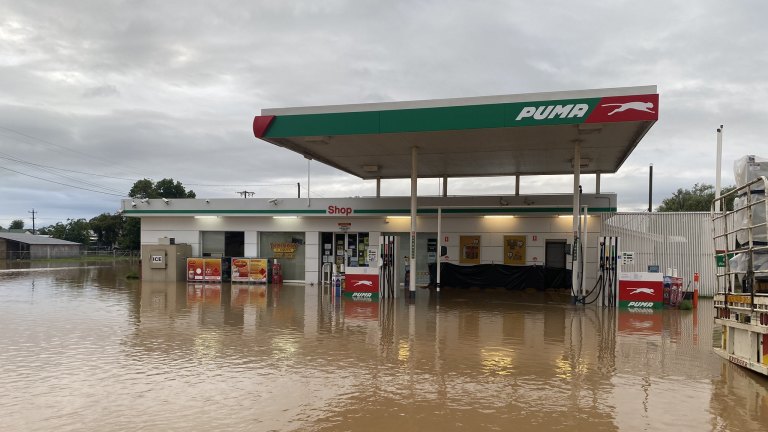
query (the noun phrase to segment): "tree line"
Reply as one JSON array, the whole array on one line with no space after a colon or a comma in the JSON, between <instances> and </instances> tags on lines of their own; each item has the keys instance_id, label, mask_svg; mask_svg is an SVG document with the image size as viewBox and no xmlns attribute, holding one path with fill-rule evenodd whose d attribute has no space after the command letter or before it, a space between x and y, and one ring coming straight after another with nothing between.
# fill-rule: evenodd
<instances>
[{"instance_id":1,"label":"tree line","mask_svg":"<svg viewBox=\"0 0 768 432\"><path fill-rule=\"evenodd\" d=\"M85 245L109 249L116 248L121 249L136 250L140 249L140 218L132 217L127 217L119 213L103 213L88 220L83 218L77 219L69 219L65 222L59 222L53 225L45 226L36 230L38 234L50 236L54 238L81 243ZM146 178L136 181L130 190L128 196L135 199L178 198L196 198L196 193L191 190L187 190L181 183L170 178L165 178L156 182ZM8 229L24 229L24 220L18 219L11 222ZM91 242L92 232L95 237L95 242Z\"/></svg>"},{"instance_id":2,"label":"tree line","mask_svg":"<svg viewBox=\"0 0 768 432\"><path fill-rule=\"evenodd\" d=\"M54 238L91 245L91 231L96 237L96 247L138 250L140 246L140 218L126 217L119 213L103 213L89 220L83 219L67 219L67 223L61 222L37 230L38 234L49 235ZM713 185L696 183L691 189L680 188L669 197L664 199L656 211L661 212L710 211L712 202L715 197L715 189ZM145 178L135 182L129 192L129 196L134 199L183 198L196 198L196 193L191 190L187 191L181 183L170 178L165 178L157 182ZM24 220L18 219L11 222L9 229L24 229ZM730 196L726 201L726 210L733 210L734 197ZM723 195L736 187L729 186L722 189Z\"/></svg>"}]
</instances>

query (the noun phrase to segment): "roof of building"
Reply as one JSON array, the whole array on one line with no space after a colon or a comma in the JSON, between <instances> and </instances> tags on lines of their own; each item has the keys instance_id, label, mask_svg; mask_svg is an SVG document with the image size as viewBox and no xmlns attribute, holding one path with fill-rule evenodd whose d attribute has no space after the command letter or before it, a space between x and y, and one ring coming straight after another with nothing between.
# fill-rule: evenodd
<instances>
[{"instance_id":1,"label":"roof of building","mask_svg":"<svg viewBox=\"0 0 768 432\"><path fill-rule=\"evenodd\" d=\"M23 233L16 233L0 232L0 239L9 240L32 245L81 245L80 243L63 240L40 235L36 235Z\"/></svg>"}]
</instances>

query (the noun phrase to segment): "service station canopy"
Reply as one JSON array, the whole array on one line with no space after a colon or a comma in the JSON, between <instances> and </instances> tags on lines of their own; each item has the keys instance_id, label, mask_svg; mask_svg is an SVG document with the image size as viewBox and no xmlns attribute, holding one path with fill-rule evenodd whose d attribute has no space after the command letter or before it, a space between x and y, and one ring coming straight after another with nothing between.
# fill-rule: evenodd
<instances>
[{"instance_id":1,"label":"service station canopy","mask_svg":"<svg viewBox=\"0 0 768 432\"><path fill-rule=\"evenodd\" d=\"M446 177L573 174L574 145L580 143L581 173L615 173L658 118L659 99L655 86L618 88L420 101L272 109L266 109L254 119L253 128L256 137L365 179L411 178L411 148L418 148L418 177Z\"/></svg>"}]
</instances>

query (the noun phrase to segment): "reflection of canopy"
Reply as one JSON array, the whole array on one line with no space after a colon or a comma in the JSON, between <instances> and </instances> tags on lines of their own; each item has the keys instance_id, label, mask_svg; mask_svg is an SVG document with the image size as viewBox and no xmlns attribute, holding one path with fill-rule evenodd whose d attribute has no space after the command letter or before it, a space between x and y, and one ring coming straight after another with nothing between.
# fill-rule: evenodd
<instances>
[{"instance_id":1,"label":"reflection of canopy","mask_svg":"<svg viewBox=\"0 0 768 432\"><path fill-rule=\"evenodd\" d=\"M407 102L273 109L264 110L254 120L254 132L257 137L362 178L406 178L411 176L411 147L418 146L419 154L417 170L419 177L445 177L504 175L573 174L574 142L581 143L581 173L615 173L658 118L658 97L655 86L638 87Z\"/></svg>"}]
</instances>

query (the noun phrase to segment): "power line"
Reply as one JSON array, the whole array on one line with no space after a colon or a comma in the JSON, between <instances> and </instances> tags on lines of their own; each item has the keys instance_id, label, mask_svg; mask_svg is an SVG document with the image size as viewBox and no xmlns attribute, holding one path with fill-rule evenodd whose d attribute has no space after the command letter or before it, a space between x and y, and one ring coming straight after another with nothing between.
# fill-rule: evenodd
<instances>
[{"instance_id":1,"label":"power line","mask_svg":"<svg viewBox=\"0 0 768 432\"><path fill-rule=\"evenodd\" d=\"M114 165L114 161L109 160L97 157L93 155L83 152L78 151L52 142L41 138L36 137L14 129L3 126L0 126L0 129L14 133L19 135L39 142L48 145L90 158L101 162L105 162L111 165ZM131 167L130 168L135 170L137 168ZM14 137L9 137L12 139Z\"/></svg>"},{"instance_id":2,"label":"power line","mask_svg":"<svg viewBox=\"0 0 768 432\"><path fill-rule=\"evenodd\" d=\"M216 187L258 187L281 186L292 186L296 183L278 184L204 184L188 183L184 183L185 185L190 186Z\"/></svg>"},{"instance_id":3,"label":"power line","mask_svg":"<svg viewBox=\"0 0 768 432\"><path fill-rule=\"evenodd\" d=\"M9 160L46 168L68 172L107 178L131 181L136 181L136 178L129 178L113 176L106 175L73 170L55 167L21 160L22 159L17 159L11 156L6 153L0 152L0 154L3 154L7 156L0 156L0 159L5 159Z\"/></svg>"},{"instance_id":4,"label":"power line","mask_svg":"<svg viewBox=\"0 0 768 432\"><path fill-rule=\"evenodd\" d=\"M112 188L99 185L100 184L93 183L70 176L54 172L49 169L44 168L40 168L41 170L50 174L57 175L62 177L88 186L105 189L117 193L122 193L122 191L117 189ZM10 160L29 165L40 165L14 158L10 158ZM3 159L9 159L8 157Z\"/></svg>"},{"instance_id":5,"label":"power line","mask_svg":"<svg viewBox=\"0 0 768 432\"><path fill-rule=\"evenodd\" d=\"M98 193L115 196L124 197L128 196L125 194L119 194L101 191L86 188L67 184L36 176L18 171L2 166L0 168L22 175L34 178L52 183L74 188L88 191Z\"/></svg>"}]
</instances>

